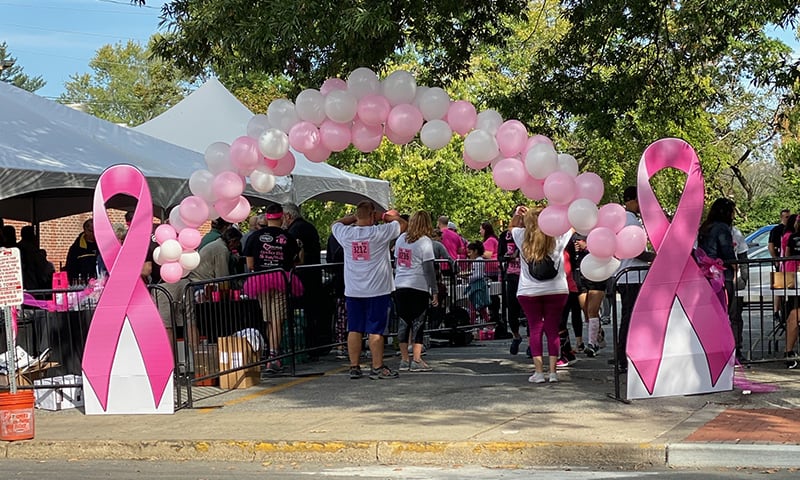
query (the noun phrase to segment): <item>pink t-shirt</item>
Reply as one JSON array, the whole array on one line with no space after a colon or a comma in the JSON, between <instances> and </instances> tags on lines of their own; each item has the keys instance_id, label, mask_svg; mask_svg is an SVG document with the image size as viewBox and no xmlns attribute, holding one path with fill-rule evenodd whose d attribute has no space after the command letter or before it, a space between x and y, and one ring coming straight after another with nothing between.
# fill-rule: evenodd
<instances>
[{"instance_id":1,"label":"pink t-shirt","mask_svg":"<svg viewBox=\"0 0 800 480\"><path fill-rule=\"evenodd\" d=\"M499 264L497 261L498 255L498 251L499 243L497 237L488 237L484 242L484 250L491 253L490 259L494 261L487 262L486 267L486 273L492 275L496 274L499 270Z\"/></svg>"},{"instance_id":2,"label":"pink t-shirt","mask_svg":"<svg viewBox=\"0 0 800 480\"><path fill-rule=\"evenodd\" d=\"M461 237L455 232L449 229L442 229L442 238L441 242L445 247L448 252L453 259L461 259L465 258L465 254Z\"/></svg>"}]
</instances>

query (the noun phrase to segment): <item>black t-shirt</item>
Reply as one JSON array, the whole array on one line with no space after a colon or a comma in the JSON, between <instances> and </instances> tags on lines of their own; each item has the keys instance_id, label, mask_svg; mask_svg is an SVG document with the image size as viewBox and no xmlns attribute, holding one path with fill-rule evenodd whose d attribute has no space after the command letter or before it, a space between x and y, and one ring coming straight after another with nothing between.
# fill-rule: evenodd
<instances>
[{"instance_id":1,"label":"black t-shirt","mask_svg":"<svg viewBox=\"0 0 800 480\"><path fill-rule=\"evenodd\" d=\"M783 234L785 230L785 226L781 223L772 228L769 235L768 243L775 245L775 247L778 253L778 256L781 256L780 250L781 248L781 241Z\"/></svg>"},{"instance_id":2,"label":"black t-shirt","mask_svg":"<svg viewBox=\"0 0 800 480\"><path fill-rule=\"evenodd\" d=\"M254 271L262 271L277 268L281 268L289 272L294 266L299 250L297 239L286 230L279 227L268 226L256 231L249 240L244 252L245 257L254 257Z\"/></svg>"}]
</instances>

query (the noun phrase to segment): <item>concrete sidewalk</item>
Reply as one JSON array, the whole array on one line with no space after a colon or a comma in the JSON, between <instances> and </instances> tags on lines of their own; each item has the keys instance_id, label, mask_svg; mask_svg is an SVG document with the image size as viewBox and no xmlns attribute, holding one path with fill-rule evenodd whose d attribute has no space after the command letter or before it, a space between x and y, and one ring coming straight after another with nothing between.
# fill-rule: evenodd
<instances>
[{"instance_id":1,"label":"concrete sidewalk","mask_svg":"<svg viewBox=\"0 0 800 480\"><path fill-rule=\"evenodd\" d=\"M560 383L535 385L527 382L533 366L525 355L509 356L509 340L494 340L463 347L431 347L425 359L436 370L424 373L404 373L396 380L348 379L346 362L327 355L322 361L300 365L297 373L318 375L266 378L258 386L243 390L223 391L213 387L194 387L195 408L180 410L170 416L86 416L79 410L52 412L36 410L35 440L0 444L7 458L218 460L406 464L478 464L490 466L579 466L631 468L653 465L737 467L743 461L754 467L795 466L800 450L800 397L799 372L784 370L781 363L759 365L743 371L749 382L777 385L776 392L744 394L742 390L714 394L633 401L630 405L613 399L614 386L608 347L594 359L582 356L575 366L559 371ZM386 357L387 366L396 367L400 357Z\"/></svg>"}]
</instances>

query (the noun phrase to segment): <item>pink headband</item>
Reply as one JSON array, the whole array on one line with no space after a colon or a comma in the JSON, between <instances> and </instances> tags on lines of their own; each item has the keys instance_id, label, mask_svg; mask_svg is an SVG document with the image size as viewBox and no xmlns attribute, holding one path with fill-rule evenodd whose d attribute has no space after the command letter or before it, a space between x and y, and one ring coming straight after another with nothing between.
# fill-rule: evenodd
<instances>
[{"instance_id":1,"label":"pink headband","mask_svg":"<svg viewBox=\"0 0 800 480\"><path fill-rule=\"evenodd\" d=\"M265 218L270 220L281 219L283 215L282 213L267 213L269 214L265 214Z\"/></svg>"}]
</instances>

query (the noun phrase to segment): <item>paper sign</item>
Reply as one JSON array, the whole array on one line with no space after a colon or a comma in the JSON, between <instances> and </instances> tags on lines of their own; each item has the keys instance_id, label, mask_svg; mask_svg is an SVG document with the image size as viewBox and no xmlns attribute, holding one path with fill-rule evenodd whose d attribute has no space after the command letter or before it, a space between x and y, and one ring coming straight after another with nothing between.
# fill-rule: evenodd
<instances>
[{"instance_id":1,"label":"paper sign","mask_svg":"<svg viewBox=\"0 0 800 480\"><path fill-rule=\"evenodd\" d=\"M7 249L3 248L0 252L0 307L4 307L17 306L23 304L23 290L22 279L21 258L19 249L15 248Z\"/></svg>"}]
</instances>

